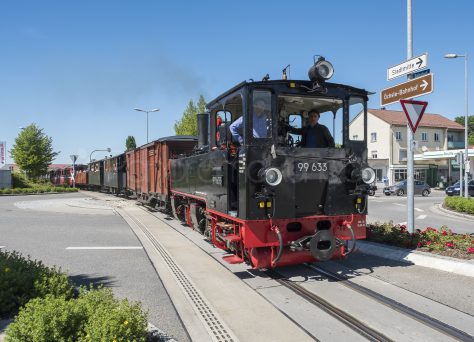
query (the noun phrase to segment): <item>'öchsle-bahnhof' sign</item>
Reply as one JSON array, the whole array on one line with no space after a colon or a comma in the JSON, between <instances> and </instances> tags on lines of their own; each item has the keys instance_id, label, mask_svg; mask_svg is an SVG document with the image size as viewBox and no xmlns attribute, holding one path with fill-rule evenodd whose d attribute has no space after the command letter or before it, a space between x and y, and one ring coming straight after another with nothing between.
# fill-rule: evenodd
<instances>
[{"instance_id":1,"label":"'\u00f6chsle-bahnhof' sign","mask_svg":"<svg viewBox=\"0 0 474 342\"><path fill-rule=\"evenodd\" d=\"M392 103L397 102L402 99L407 99L431 93L433 90L433 74L430 74L402 83L393 87L382 90L381 95L381 107Z\"/></svg>"}]
</instances>

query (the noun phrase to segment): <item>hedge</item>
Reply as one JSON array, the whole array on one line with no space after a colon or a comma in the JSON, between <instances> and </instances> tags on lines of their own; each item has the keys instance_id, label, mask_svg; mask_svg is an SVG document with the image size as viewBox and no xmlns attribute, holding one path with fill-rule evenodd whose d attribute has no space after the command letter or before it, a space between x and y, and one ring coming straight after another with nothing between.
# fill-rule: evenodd
<instances>
[{"instance_id":1,"label":"hedge","mask_svg":"<svg viewBox=\"0 0 474 342\"><path fill-rule=\"evenodd\" d=\"M69 298L73 296L74 288L66 274L62 273L60 269L46 267L41 261L33 260L29 257L25 258L17 252L0 251L0 317L7 317L16 314L21 306L25 305L31 298L50 296Z\"/></svg>"},{"instance_id":2,"label":"hedge","mask_svg":"<svg viewBox=\"0 0 474 342\"><path fill-rule=\"evenodd\" d=\"M444 201L444 206L450 209L454 210L458 212L474 215L474 199L472 198L456 197L452 196L454 197L446 197Z\"/></svg>"}]
</instances>

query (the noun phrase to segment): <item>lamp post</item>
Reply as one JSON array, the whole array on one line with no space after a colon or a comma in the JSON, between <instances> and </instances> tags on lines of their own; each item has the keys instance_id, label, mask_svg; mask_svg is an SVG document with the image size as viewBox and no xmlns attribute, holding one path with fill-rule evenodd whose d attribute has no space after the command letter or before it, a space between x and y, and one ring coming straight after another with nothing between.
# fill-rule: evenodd
<instances>
[{"instance_id":1,"label":"lamp post","mask_svg":"<svg viewBox=\"0 0 474 342\"><path fill-rule=\"evenodd\" d=\"M93 150L90 154L90 163L91 161L91 157L94 152L99 151L106 151L110 153L111 152L111 148L106 148L108 149L99 149Z\"/></svg>"},{"instance_id":2,"label":"lamp post","mask_svg":"<svg viewBox=\"0 0 474 342\"><path fill-rule=\"evenodd\" d=\"M149 112L157 112L161 109L144 110L139 108L134 108L134 110L142 112L146 112L147 116L146 115L147 119L147 143L149 142L148 135L148 116Z\"/></svg>"},{"instance_id":3,"label":"lamp post","mask_svg":"<svg viewBox=\"0 0 474 342\"><path fill-rule=\"evenodd\" d=\"M465 61L465 146L464 161L465 173L464 177L465 177L464 181L465 187L464 186L465 194L466 199L469 197L468 184L468 179L469 169L468 162L469 164L468 149L468 53L462 54L464 55L451 53L444 56L446 58L458 58L463 57ZM462 188L462 183L460 178L460 188ZM461 179L461 174L460 177Z\"/></svg>"}]
</instances>

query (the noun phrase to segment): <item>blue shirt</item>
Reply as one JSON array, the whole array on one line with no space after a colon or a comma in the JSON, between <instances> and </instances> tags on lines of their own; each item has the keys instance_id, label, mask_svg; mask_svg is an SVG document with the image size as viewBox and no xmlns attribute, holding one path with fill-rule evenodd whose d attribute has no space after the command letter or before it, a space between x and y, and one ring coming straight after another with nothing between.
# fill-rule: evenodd
<instances>
[{"instance_id":1,"label":"blue shirt","mask_svg":"<svg viewBox=\"0 0 474 342\"><path fill-rule=\"evenodd\" d=\"M253 138L267 138L271 136L271 132L269 128L270 121L266 114L260 116L254 115L253 120ZM234 140L234 141L238 141L242 146L243 140L242 133L244 125L243 124L243 115L235 121L229 126L229 129Z\"/></svg>"}]
</instances>

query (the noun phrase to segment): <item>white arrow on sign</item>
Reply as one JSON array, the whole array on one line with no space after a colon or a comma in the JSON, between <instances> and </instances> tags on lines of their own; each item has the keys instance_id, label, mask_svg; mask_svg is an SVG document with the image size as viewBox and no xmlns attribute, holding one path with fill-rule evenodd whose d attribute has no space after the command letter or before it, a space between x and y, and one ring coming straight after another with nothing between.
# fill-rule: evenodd
<instances>
[{"instance_id":1,"label":"white arrow on sign","mask_svg":"<svg viewBox=\"0 0 474 342\"><path fill-rule=\"evenodd\" d=\"M400 102L405 113L407 117L408 121L413 133L415 133L419 123L426 109L428 102L423 101L407 100L402 99Z\"/></svg>"},{"instance_id":2,"label":"white arrow on sign","mask_svg":"<svg viewBox=\"0 0 474 342\"><path fill-rule=\"evenodd\" d=\"M422 69L426 68L428 60L427 59L428 55L426 53L417 57L416 57L409 60L387 69L387 80L391 80L404 75L415 72Z\"/></svg>"},{"instance_id":3,"label":"white arrow on sign","mask_svg":"<svg viewBox=\"0 0 474 342\"><path fill-rule=\"evenodd\" d=\"M425 80L423 80L421 85L419 86L424 89L422 90L425 91L426 87L429 85L427 81Z\"/></svg>"}]
</instances>

